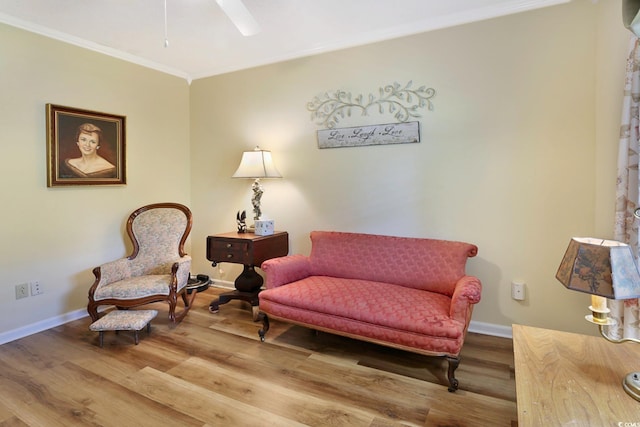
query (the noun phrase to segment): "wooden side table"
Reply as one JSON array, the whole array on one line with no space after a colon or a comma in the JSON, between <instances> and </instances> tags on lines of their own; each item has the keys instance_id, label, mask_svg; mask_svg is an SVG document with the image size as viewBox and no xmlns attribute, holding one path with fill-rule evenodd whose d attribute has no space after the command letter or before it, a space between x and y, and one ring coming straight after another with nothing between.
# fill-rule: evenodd
<instances>
[{"instance_id":1,"label":"wooden side table","mask_svg":"<svg viewBox=\"0 0 640 427\"><path fill-rule=\"evenodd\" d=\"M640 402L636 401L623 390L622 380L629 372L638 370L640 366L640 345L634 343L612 344L603 338L537 328L513 324L513 337L518 415L518 427L528 427L569 425L576 426L595 426L640 425Z\"/></svg>"},{"instance_id":2,"label":"wooden side table","mask_svg":"<svg viewBox=\"0 0 640 427\"><path fill-rule=\"evenodd\" d=\"M257 320L259 302L258 297L263 281L262 276L255 271L255 267L259 267L266 260L277 257L288 255L288 232L279 232L266 236L259 236L252 233L244 233L230 232L207 237L207 258L214 267L221 262L243 264L244 268L242 273L234 280L235 290L230 292L224 293L210 303L209 310L213 313L219 312L219 306L235 299L242 300L251 303L253 319Z\"/></svg>"}]
</instances>

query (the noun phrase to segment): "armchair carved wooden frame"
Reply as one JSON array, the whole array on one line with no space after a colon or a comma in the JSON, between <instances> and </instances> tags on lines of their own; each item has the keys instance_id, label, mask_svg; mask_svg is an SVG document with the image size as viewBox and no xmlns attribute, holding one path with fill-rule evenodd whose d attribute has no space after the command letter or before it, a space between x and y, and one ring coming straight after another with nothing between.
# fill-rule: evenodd
<instances>
[{"instance_id":1,"label":"armchair carved wooden frame","mask_svg":"<svg viewBox=\"0 0 640 427\"><path fill-rule=\"evenodd\" d=\"M197 293L188 294L187 288L192 258L184 252L184 245L192 227L192 214L188 207L180 204L167 202L147 205L137 209L129 216L126 226L127 233L133 245L132 254L127 257L103 264L93 269L95 280L88 293L88 303L87 310L93 321L99 319L98 306L113 305L120 309L126 309L150 303L166 301L169 305L169 318L174 324L181 321L186 315L191 307ZM178 297L182 299L185 308L176 313Z\"/></svg>"}]
</instances>

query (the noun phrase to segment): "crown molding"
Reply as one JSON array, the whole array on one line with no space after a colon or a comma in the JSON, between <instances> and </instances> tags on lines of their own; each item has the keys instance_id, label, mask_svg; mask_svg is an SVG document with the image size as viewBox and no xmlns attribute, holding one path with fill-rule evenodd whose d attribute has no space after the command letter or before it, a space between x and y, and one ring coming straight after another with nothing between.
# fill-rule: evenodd
<instances>
[{"instance_id":1,"label":"crown molding","mask_svg":"<svg viewBox=\"0 0 640 427\"><path fill-rule=\"evenodd\" d=\"M499 17L567 3L572 0L513 0L503 2L498 5L493 5L469 9L462 12L420 20L411 24L373 31L333 42L322 43L307 49L302 49L268 57L254 58L221 67L214 67L196 74L145 59L135 55L99 44L7 15L0 13L0 22L31 32L132 63L148 68L185 79L190 84L192 80L290 60L319 54L383 41Z\"/></svg>"},{"instance_id":2,"label":"crown molding","mask_svg":"<svg viewBox=\"0 0 640 427\"><path fill-rule=\"evenodd\" d=\"M102 45L62 32L61 32L4 14L0 13L0 22L11 26L66 43L119 59L151 69L186 79L191 84L192 78L184 71L138 57L129 53Z\"/></svg>"},{"instance_id":3,"label":"crown molding","mask_svg":"<svg viewBox=\"0 0 640 427\"><path fill-rule=\"evenodd\" d=\"M305 49L274 56L236 64L232 66L212 68L204 72L193 75L193 80L255 67L267 65L339 50L356 47L417 34L481 21L562 4L569 3L573 0L514 0L495 5L468 10L462 13L458 13L417 21L410 25L404 25L377 31L373 31L336 42L320 44L308 49Z\"/></svg>"}]
</instances>

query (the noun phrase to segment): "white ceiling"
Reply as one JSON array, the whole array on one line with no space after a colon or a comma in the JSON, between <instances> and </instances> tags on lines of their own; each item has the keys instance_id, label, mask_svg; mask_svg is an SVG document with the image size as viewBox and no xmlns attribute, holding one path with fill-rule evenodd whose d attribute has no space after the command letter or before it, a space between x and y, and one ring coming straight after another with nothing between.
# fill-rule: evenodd
<instances>
[{"instance_id":1,"label":"white ceiling","mask_svg":"<svg viewBox=\"0 0 640 427\"><path fill-rule=\"evenodd\" d=\"M191 80L246 68L447 27L569 2L571 0L244 0L245 5L261 27L261 33L244 38L214 0L167 0L167 37L169 45L165 48L165 0L0 0L0 22L24 29Z\"/></svg>"}]
</instances>

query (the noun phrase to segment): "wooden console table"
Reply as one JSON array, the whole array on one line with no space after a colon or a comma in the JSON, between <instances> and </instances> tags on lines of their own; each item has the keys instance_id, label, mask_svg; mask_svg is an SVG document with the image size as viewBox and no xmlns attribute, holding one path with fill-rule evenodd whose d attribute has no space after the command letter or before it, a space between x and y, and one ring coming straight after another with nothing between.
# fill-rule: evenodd
<instances>
[{"instance_id":1,"label":"wooden console table","mask_svg":"<svg viewBox=\"0 0 640 427\"><path fill-rule=\"evenodd\" d=\"M622 380L628 373L640 370L640 344L632 343L613 344L601 337L576 334L517 325L513 325L513 337L518 416L518 427L561 426L625 426L640 425L640 404L627 394L622 387Z\"/></svg>"},{"instance_id":2,"label":"wooden console table","mask_svg":"<svg viewBox=\"0 0 640 427\"><path fill-rule=\"evenodd\" d=\"M207 259L212 262L214 267L221 262L244 264L243 272L235 279L234 283L236 290L221 294L218 298L211 302L209 309L213 313L218 312L219 306L235 299L243 300L250 303L252 307L253 319L257 320L259 300L258 296L264 279L255 271L255 267L259 267L267 259L288 255L288 232L279 232L266 236L261 236L250 233L244 233L230 232L207 237Z\"/></svg>"}]
</instances>

